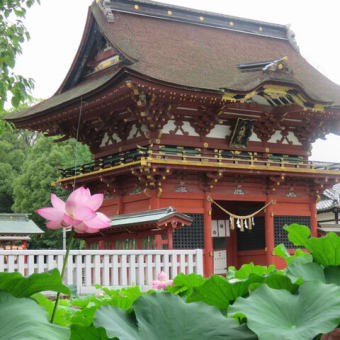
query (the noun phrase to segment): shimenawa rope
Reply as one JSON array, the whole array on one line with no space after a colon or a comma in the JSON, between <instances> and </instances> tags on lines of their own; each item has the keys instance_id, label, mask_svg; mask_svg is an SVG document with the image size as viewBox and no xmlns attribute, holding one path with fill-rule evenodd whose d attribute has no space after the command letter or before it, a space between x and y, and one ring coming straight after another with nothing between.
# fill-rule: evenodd
<instances>
[{"instance_id":1,"label":"shimenawa rope","mask_svg":"<svg viewBox=\"0 0 340 340\"><path fill-rule=\"evenodd\" d=\"M254 225L254 216L261 212L271 204L275 204L275 200L272 200L263 206L263 207L251 214L242 216L234 214L224 208L210 197L208 197L207 200L212 203L214 204L224 212L230 216L230 226L231 230L235 230L235 221L236 219L236 224L240 229L243 233L245 227L246 228L250 230L251 230L253 225Z\"/></svg>"}]
</instances>

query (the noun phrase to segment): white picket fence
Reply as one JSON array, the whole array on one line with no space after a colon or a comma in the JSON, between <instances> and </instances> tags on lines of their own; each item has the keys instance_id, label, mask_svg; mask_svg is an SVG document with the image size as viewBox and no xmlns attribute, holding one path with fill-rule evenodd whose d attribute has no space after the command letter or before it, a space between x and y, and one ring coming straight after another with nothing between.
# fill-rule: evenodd
<instances>
[{"instance_id":1,"label":"white picket fence","mask_svg":"<svg viewBox=\"0 0 340 340\"><path fill-rule=\"evenodd\" d=\"M138 285L143 290L151 289L152 281L156 279L159 272L163 271L167 274L169 279L172 279L180 273L190 274L191 273L203 274L203 254L201 249L195 250L78 250L74 250L70 252L64 280L67 285L76 285L78 294L87 294L96 292L95 285L97 284L103 287L114 288L120 288ZM9 251L0 250L0 272L19 272L25 276L35 273L39 273L53 269L57 267L61 272L65 251L61 250L7 250Z\"/></svg>"}]
</instances>

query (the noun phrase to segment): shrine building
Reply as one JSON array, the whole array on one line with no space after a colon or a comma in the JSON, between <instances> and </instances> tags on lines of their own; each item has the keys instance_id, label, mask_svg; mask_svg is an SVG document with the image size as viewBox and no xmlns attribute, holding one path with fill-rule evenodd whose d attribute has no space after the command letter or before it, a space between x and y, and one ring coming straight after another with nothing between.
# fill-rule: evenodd
<instances>
[{"instance_id":1,"label":"shrine building","mask_svg":"<svg viewBox=\"0 0 340 340\"><path fill-rule=\"evenodd\" d=\"M285 26L163 4L147 0L98 0L90 6L82 40L69 72L53 97L7 118L18 128L40 131L50 136L59 136L59 141L75 138L89 146L93 154L93 162L62 171L58 184L71 190L73 186L86 186L93 192L106 192L102 211L113 218L112 227L97 234L77 235L85 240L89 249L124 249L136 248L173 249L204 248L204 274L224 273L227 265L239 266L251 262L261 265L277 264L280 268L284 263L272 255L274 247L281 243L293 249L282 226L295 222L309 226L313 235L317 236L316 203L320 194L340 179L340 164L308 161L312 142L331 133L340 134L340 88L309 64L300 53L292 32Z\"/></svg>"},{"instance_id":2,"label":"shrine building","mask_svg":"<svg viewBox=\"0 0 340 340\"><path fill-rule=\"evenodd\" d=\"M0 216L0 250L27 250L27 244L30 240L32 236L43 235L44 233L33 221L29 219L29 215L25 214L1 213Z\"/></svg>"}]
</instances>

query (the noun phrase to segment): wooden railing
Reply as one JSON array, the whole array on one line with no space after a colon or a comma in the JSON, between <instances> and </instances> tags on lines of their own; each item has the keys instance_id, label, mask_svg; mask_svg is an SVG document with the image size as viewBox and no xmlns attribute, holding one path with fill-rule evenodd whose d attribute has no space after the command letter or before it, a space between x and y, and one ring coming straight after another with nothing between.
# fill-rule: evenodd
<instances>
[{"instance_id":1,"label":"wooden railing","mask_svg":"<svg viewBox=\"0 0 340 340\"><path fill-rule=\"evenodd\" d=\"M242 166L261 167L271 168L276 167L289 169L296 168L310 170L321 173L329 171L340 172L340 163L308 161L299 156L279 154L259 153L243 151L222 150L214 149L203 150L199 148L183 147L175 147L157 146L157 150L149 147L140 147L140 148L94 160L95 161L73 168L63 169L59 171L62 178L69 178L75 176L91 173L95 171L112 168L118 166L132 164L137 161L142 160L156 159L174 161L187 161L204 164L205 163L216 164L217 167L224 164L226 165L230 164Z\"/></svg>"},{"instance_id":2,"label":"wooden railing","mask_svg":"<svg viewBox=\"0 0 340 340\"><path fill-rule=\"evenodd\" d=\"M160 271L164 271L171 280L180 273L190 274L191 273L203 274L203 270L202 249L196 250L83 250L79 251L75 250L71 251L69 257L64 280L67 285L76 285L78 294L86 294L96 292L95 285L116 289L125 287L138 285L143 290L147 290L151 288L153 280L157 279L157 275ZM59 250L48 250L6 251L0 250L0 272L19 272L25 276L31 274L44 272L52 269L57 268L61 271L65 251Z\"/></svg>"}]
</instances>

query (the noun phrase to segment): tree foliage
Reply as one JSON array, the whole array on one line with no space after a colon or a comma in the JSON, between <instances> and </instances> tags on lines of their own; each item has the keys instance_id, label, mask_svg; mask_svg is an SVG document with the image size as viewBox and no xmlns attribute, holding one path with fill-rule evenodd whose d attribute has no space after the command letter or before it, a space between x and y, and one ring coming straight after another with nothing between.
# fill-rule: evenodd
<instances>
[{"instance_id":1,"label":"tree foliage","mask_svg":"<svg viewBox=\"0 0 340 340\"><path fill-rule=\"evenodd\" d=\"M23 162L25 158L25 150L26 148L24 140L21 138L19 134L11 129L6 128L1 135L0 144L0 213L6 213L11 211L11 207L14 202L13 199L13 183L14 181L20 173Z\"/></svg>"},{"instance_id":2,"label":"tree foliage","mask_svg":"<svg viewBox=\"0 0 340 340\"><path fill-rule=\"evenodd\" d=\"M19 213L32 213L31 217L45 232L44 237L33 239L30 243L30 248L60 248L61 244L61 234L60 230L50 230L45 227L45 221L33 212L38 208L50 205L50 193L54 192L60 197L66 197L67 193L60 187L55 187L50 185L58 179L58 169L70 167L74 166L75 153L77 153L77 158L78 164L89 163L91 156L88 147L79 143L74 140L70 140L60 143L55 143L54 138L50 138L39 135L36 142L28 149L21 167L20 172L11 183L12 187L13 211Z\"/></svg>"},{"instance_id":3,"label":"tree foliage","mask_svg":"<svg viewBox=\"0 0 340 340\"><path fill-rule=\"evenodd\" d=\"M11 213L11 212L32 214L31 218L45 231L44 238L33 237L30 243L30 248L60 248L62 244L62 236L60 231L47 230L45 227L45 221L36 214L34 212L37 208L50 205L50 192L56 192L60 197L67 196L67 194L61 187L52 187L50 184L58 179L58 169L71 167L74 166L74 159L77 158L77 164L81 164L89 162L91 157L88 147L79 143L74 140L70 140L60 143L55 143L55 138L45 137L40 133L22 130L17 130L8 124L3 126L0 134L0 213Z\"/></svg>"},{"instance_id":4,"label":"tree foliage","mask_svg":"<svg viewBox=\"0 0 340 340\"><path fill-rule=\"evenodd\" d=\"M22 75L15 74L14 70L16 57L22 53L22 44L30 38L29 34L23 22L28 8L29 8L35 3L39 3L39 0L1 0L0 3L0 112L2 111L10 93L12 106L17 107L22 102L29 97L29 93L33 86L33 80L24 78Z\"/></svg>"}]
</instances>

